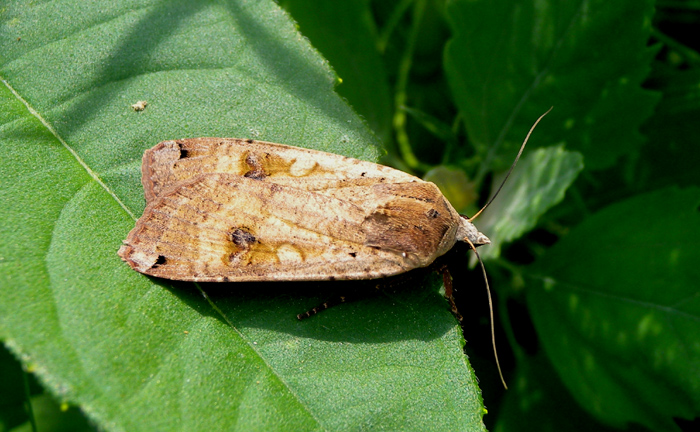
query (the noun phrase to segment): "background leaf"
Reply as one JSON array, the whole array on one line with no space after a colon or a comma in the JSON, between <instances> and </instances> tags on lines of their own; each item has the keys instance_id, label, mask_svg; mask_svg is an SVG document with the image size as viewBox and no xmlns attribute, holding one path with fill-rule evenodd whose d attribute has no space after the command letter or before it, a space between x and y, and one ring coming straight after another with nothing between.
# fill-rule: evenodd
<instances>
[{"instance_id":1,"label":"background leaf","mask_svg":"<svg viewBox=\"0 0 700 432\"><path fill-rule=\"evenodd\" d=\"M520 1L468 1L456 0L448 3L447 17L455 36L445 49L445 67L455 100L463 116L474 145L489 152L485 160L488 165L493 158L499 163L506 166L534 120L553 105L554 109L538 130L540 146L566 142L567 148L583 153L588 169L609 168L620 156L632 153L643 140L637 128L651 113L658 96L639 87L649 70L648 63L654 51L645 44L653 1L620 1L613 4L600 0L577 2L556 1L544 2Z\"/></svg>"},{"instance_id":2,"label":"background leaf","mask_svg":"<svg viewBox=\"0 0 700 432\"><path fill-rule=\"evenodd\" d=\"M21 366L4 347L0 351L0 380L3 384L0 396L0 431L9 430L18 425L26 421L27 417L24 411L24 403L27 397L23 380Z\"/></svg>"},{"instance_id":3,"label":"background leaf","mask_svg":"<svg viewBox=\"0 0 700 432\"><path fill-rule=\"evenodd\" d=\"M343 82L337 87L338 93L361 115L384 143L389 143L392 139L391 123L392 113L391 91L385 67L377 47L377 32L376 25L371 14L369 0L361 0L341 2L333 0L317 0L312 2L301 0L286 0L279 3L297 20L303 34L312 40L314 45L330 62Z\"/></svg>"},{"instance_id":4,"label":"background leaf","mask_svg":"<svg viewBox=\"0 0 700 432\"><path fill-rule=\"evenodd\" d=\"M697 143L698 123L694 120L700 117L700 89L697 85L700 81L700 69L683 70L673 69L662 64L657 66L650 77L650 82L662 89L664 93L656 111L656 115L645 124L644 131L649 137L650 144L646 147L645 152L639 163L639 181L635 186L640 189L673 185L698 185L698 177L695 172L697 161L694 156L697 151Z\"/></svg>"},{"instance_id":5,"label":"background leaf","mask_svg":"<svg viewBox=\"0 0 700 432\"><path fill-rule=\"evenodd\" d=\"M528 358L519 364L517 373L519 378L517 386L507 393L504 399L499 420L493 430L498 432L516 430L549 431L554 432L563 430L576 431L589 431L594 430L602 432L615 431L619 429L599 424L594 417L579 406L557 376L556 372L544 353L540 351L538 355Z\"/></svg>"},{"instance_id":6,"label":"background leaf","mask_svg":"<svg viewBox=\"0 0 700 432\"><path fill-rule=\"evenodd\" d=\"M697 284L700 272L694 263L700 258L696 245L700 242L700 188L680 190L674 188L641 195L602 210L581 224L542 257L528 272L540 282L528 289L528 303L544 347L562 379L582 406L611 425L619 427L633 420L655 430L671 430L674 426L668 416L689 417L700 409L699 381L700 348L696 342L700 329L700 305Z\"/></svg>"},{"instance_id":7,"label":"background leaf","mask_svg":"<svg viewBox=\"0 0 700 432\"><path fill-rule=\"evenodd\" d=\"M583 158L579 153L565 151L562 146L538 149L528 154L518 163L517 168L502 189L497 199L488 207L488 211L478 221L481 230L489 233L492 244L481 253L482 259L498 257L502 245L520 237L535 226L539 217L564 198L564 194L583 168ZM493 179L493 194L503 182L505 174Z\"/></svg>"}]
</instances>

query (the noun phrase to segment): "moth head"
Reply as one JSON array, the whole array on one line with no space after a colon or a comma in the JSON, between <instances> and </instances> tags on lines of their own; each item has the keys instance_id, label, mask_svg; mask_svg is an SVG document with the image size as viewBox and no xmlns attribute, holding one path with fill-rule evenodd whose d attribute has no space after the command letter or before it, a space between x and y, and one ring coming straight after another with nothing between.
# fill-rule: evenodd
<instances>
[{"instance_id":1,"label":"moth head","mask_svg":"<svg viewBox=\"0 0 700 432\"><path fill-rule=\"evenodd\" d=\"M465 216L460 215L460 224L457 229L456 238L461 241L472 244L476 246L486 245L491 243L490 239L484 234L479 231L470 221L470 219Z\"/></svg>"}]
</instances>

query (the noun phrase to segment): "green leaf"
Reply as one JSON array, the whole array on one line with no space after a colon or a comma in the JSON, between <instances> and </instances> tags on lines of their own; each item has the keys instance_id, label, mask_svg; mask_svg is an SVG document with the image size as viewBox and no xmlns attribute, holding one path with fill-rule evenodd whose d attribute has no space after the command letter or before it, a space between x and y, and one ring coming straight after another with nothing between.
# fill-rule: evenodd
<instances>
[{"instance_id":1,"label":"green leaf","mask_svg":"<svg viewBox=\"0 0 700 432\"><path fill-rule=\"evenodd\" d=\"M4 347L0 346L0 381L3 385L0 388L0 431L7 431L20 424L27 421L28 417L24 407L24 403L27 397L25 390L22 374L23 372L20 365Z\"/></svg>"},{"instance_id":2,"label":"green leaf","mask_svg":"<svg viewBox=\"0 0 700 432\"><path fill-rule=\"evenodd\" d=\"M568 431L573 432L588 432L594 430L598 432L613 432L619 429L606 427L595 420L595 418L580 408L571 395L556 376L556 372L544 354L541 352L534 356L523 357L519 359L515 378L511 380L519 384L506 393L496 425L492 430L496 432L523 432L527 431L550 432Z\"/></svg>"},{"instance_id":3,"label":"green leaf","mask_svg":"<svg viewBox=\"0 0 700 432\"><path fill-rule=\"evenodd\" d=\"M670 188L637 196L606 208L584 221L541 257L528 271L533 280L527 291L528 305L543 345L562 380L580 404L601 420L613 426L622 427L629 422L641 423L653 430L679 430L671 417L692 419L700 408L700 376L697 372L700 356L697 336L700 332L700 299L697 283L700 278L698 245L700 241L700 188L679 189Z\"/></svg>"},{"instance_id":4,"label":"green leaf","mask_svg":"<svg viewBox=\"0 0 700 432\"><path fill-rule=\"evenodd\" d=\"M633 185L639 189L676 185L700 185L700 178L697 174L697 144L700 133L700 124L697 120L700 116L700 69L678 70L660 67L650 78L652 84L664 90L664 95L656 110L655 116L645 124L643 130L648 137L648 142L640 158L639 165L641 179Z\"/></svg>"},{"instance_id":5,"label":"green leaf","mask_svg":"<svg viewBox=\"0 0 700 432\"><path fill-rule=\"evenodd\" d=\"M497 197L477 220L477 224L480 230L488 235L492 242L490 246L479 249L483 259L499 257L502 244L515 240L534 228L540 216L563 199L566 191L583 168L583 158L579 153L567 151L561 146L542 148L530 153L523 157ZM506 173L493 179L493 192L501 185Z\"/></svg>"},{"instance_id":6,"label":"green leaf","mask_svg":"<svg viewBox=\"0 0 700 432\"><path fill-rule=\"evenodd\" d=\"M564 142L567 148L582 153L590 170L610 167L620 156L633 153L643 141L637 128L651 114L658 96L641 88L655 50L647 46L654 2L630 0L611 2L600 0L539 2L506 0L484 1L454 0L448 3L447 16L454 36L445 50L445 69L457 105L465 120L470 139L485 157L486 170L492 165L492 159L505 167L534 120L553 105L554 109L538 129L539 138L532 141L534 146Z\"/></svg>"},{"instance_id":7,"label":"green leaf","mask_svg":"<svg viewBox=\"0 0 700 432\"><path fill-rule=\"evenodd\" d=\"M81 432L96 431L97 429L90 425L78 408L72 407L66 409L58 404L47 394L41 394L31 398L36 425L36 430L44 432ZM30 422L26 422L19 427L12 429L12 432L33 432L32 426Z\"/></svg>"},{"instance_id":8,"label":"green leaf","mask_svg":"<svg viewBox=\"0 0 700 432\"><path fill-rule=\"evenodd\" d=\"M330 62L342 81L336 91L361 115L384 143L389 143L392 139L391 121L392 117L392 98L386 71L377 47L377 32L371 13L368 0L341 1L333 0L317 0L310 2L306 0L285 0L280 3L299 24L299 29Z\"/></svg>"},{"instance_id":9,"label":"green leaf","mask_svg":"<svg viewBox=\"0 0 700 432\"><path fill-rule=\"evenodd\" d=\"M104 430L426 430L482 430L483 405L474 375L462 351L463 337L434 281L338 307L301 323L294 316L356 284L253 284L203 285L211 300L207 301L193 284L164 282L134 273L115 254L144 206L139 170L142 151L165 139L204 136L247 137L319 149L375 161L381 152L373 134L332 89L337 78L316 51L298 33L287 16L271 1L190 2L186 1L42 3L16 1L3 6L0 27L0 141L5 152L0 160L0 334L7 345L59 400L76 405ZM130 106L140 100L149 102L145 110L137 113Z\"/></svg>"},{"instance_id":10,"label":"green leaf","mask_svg":"<svg viewBox=\"0 0 700 432\"><path fill-rule=\"evenodd\" d=\"M403 110L413 118L420 125L433 135L442 141L453 145L457 142L457 138L454 133L451 126L443 122L439 119L420 110L409 107L403 107Z\"/></svg>"}]
</instances>

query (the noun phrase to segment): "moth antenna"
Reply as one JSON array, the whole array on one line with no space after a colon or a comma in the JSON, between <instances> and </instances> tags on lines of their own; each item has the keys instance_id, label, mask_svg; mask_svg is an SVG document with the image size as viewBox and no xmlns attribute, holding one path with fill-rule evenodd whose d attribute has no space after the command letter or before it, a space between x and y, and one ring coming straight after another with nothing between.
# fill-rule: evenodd
<instances>
[{"instance_id":1,"label":"moth antenna","mask_svg":"<svg viewBox=\"0 0 700 432\"><path fill-rule=\"evenodd\" d=\"M468 219L470 222L478 216L492 203L503 187L506 181L514 169L521 156L528 141L532 133L537 125L541 120L545 116L554 108L551 106L549 110L548 110L537 119L531 127L523 142L517 155L513 163L507 173L504 179L493 196L489 200L475 215Z\"/></svg>"},{"instance_id":2,"label":"moth antenna","mask_svg":"<svg viewBox=\"0 0 700 432\"><path fill-rule=\"evenodd\" d=\"M496 363L500 378L505 389L508 389L500 365L495 340L495 328L492 297L484 264L474 244L468 238L464 238L474 252L480 265L486 286L489 304L490 320L492 339L492 345ZM468 219L469 223L478 216L491 204L502 189L510 175L514 169L521 156L528 141L537 124L554 108L550 107L551 108L544 113L534 122L525 138L513 163L495 193L489 200L475 215Z\"/></svg>"},{"instance_id":3,"label":"moth antenna","mask_svg":"<svg viewBox=\"0 0 700 432\"><path fill-rule=\"evenodd\" d=\"M492 298L486 272L485 267L474 244L467 238L463 239L466 241L474 252L480 264L486 287L487 291L489 305L490 317L490 322L492 337L492 345L496 363L499 375L503 385L506 390L508 389L507 385L504 378L500 365L498 356L497 351L495 339L495 329L493 307Z\"/></svg>"}]
</instances>

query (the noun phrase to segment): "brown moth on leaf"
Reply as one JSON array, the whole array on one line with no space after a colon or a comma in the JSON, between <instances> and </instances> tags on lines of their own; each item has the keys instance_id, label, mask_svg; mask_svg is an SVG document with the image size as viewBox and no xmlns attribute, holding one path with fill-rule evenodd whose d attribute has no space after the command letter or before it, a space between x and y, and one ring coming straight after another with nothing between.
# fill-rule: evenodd
<instances>
[{"instance_id":1,"label":"brown moth on leaf","mask_svg":"<svg viewBox=\"0 0 700 432\"><path fill-rule=\"evenodd\" d=\"M490 240L471 223L497 195L505 180L487 204L472 219L459 215L434 184L385 166L324 152L261 141L224 138L195 138L161 142L143 154L142 179L147 206L117 253L137 272L168 279L200 282L302 281L379 279L429 266L461 240L476 252L476 246L489 244ZM443 268L446 296L456 317L462 321L452 298L451 278ZM506 178L512 172L534 128L549 110L532 125ZM491 306L492 340L497 367L500 372L494 337L493 311ZM299 320L329 306L325 304L299 316ZM485 268L479 258L488 291Z\"/></svg>"},{"instance_id":2,"label":"brown moth on leaf","mask_svg":"<svg viewBox=\"0 0 700 432\"><path fill-rule=\"evenodd\" d=\"M307 281L373 279L383 278L427 266L451 249L457 241L467 241L476 246L491 243L467 218L458 214L434 184L389 167L328 153L261 141L221 138L196 138L161 142L143 155L142 178L147 204L143 214L119 251L119 256L138 272L162 278L189 281Z\"/></svg>"}]
</instances>

